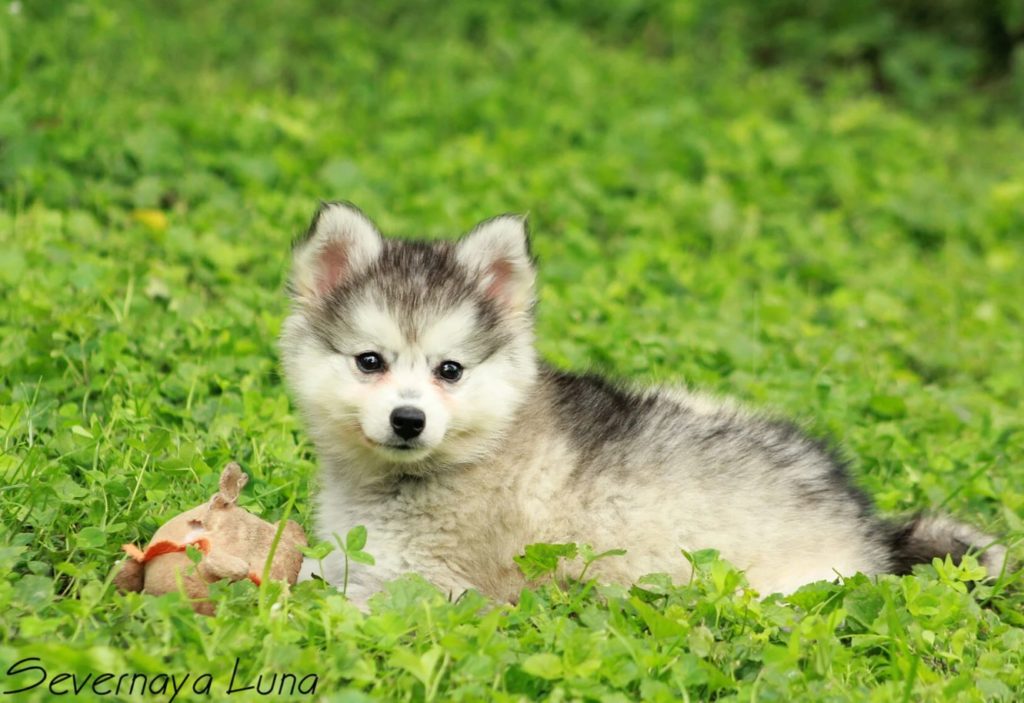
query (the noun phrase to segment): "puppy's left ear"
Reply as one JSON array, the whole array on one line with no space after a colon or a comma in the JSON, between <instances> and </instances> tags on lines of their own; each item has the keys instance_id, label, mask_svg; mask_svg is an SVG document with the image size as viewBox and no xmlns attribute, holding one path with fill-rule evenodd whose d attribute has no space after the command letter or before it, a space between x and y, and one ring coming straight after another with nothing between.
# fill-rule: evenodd
<instances>
[{"instance_id":1,"label":"puppy's left ear","mask_svg":"<svg viewBox=\"0 0 1024 703\"><path fill-rule=\"evenodd\" d=\"M526 217L518 215L502 215L483 222L458 242L456 250L458 260L474 275L483 294L511 312L518 313L529 311L534 302L535 269L529 246Z\"/></svg>"}]
</instances>

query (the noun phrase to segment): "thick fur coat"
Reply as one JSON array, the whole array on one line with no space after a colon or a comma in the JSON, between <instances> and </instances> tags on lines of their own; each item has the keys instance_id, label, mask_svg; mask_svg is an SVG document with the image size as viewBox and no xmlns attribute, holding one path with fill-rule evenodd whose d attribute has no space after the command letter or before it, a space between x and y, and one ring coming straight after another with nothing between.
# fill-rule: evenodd
<instances>
[{"instance_id":1,"label":"thick fur coat","mask_svg":"<svg viewBox=\"0 0 1024 703\"><path fill-rule=\"evenodd\" d=\"M530 543L580 542L604 550L624 547L626 555L597 561L588 573L604 581L629 583L645 573L666 572L679 581L689 578L691 565L680 551L712 548L745 572L751 585L763 594L790 591L805 583L857 573L907 572L913 563L976 549L991 574L1001 569L1006 552L980 531L944 517L924 517L900 525L876 516L867 497L851 484L845 465L827 445L803 433L796 425L748 412L739 406L683 390L625 388L596 377L553 370L536 357L533 342L534 267L523 217L503 216L485 222L457 242L414 242L385 239L362 213L346 203L324 204L295 248L291 288L293 307L280 340L286 377L322 461L315 530L321 540L365 524L376 566L351 565L348 593L362 602L390 578L415 571L454 596L471 587L498 599L515 599L526 583L512 559ZM323 564L323 577L340 585L343 569L341 555L332 553Z\"/></svg>"}]
</instances>

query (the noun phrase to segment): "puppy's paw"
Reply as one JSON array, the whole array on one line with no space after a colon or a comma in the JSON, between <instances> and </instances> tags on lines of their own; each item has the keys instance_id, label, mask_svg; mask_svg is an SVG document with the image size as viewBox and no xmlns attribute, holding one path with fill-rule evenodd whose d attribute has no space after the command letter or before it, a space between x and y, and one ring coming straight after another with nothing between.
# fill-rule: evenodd
<instances>
[{"instance_id":1,"label":"puppy's paw","mask_svg":"<svg viewBox=\"0 0 1024 703\"><path fill-rule=\"evenodd\" d=\"M323 575L320 570L320 561L309 557L304 557L297 580L299 582L311 580L315 577L323 579Z\"/></svg>"}]
</instances>

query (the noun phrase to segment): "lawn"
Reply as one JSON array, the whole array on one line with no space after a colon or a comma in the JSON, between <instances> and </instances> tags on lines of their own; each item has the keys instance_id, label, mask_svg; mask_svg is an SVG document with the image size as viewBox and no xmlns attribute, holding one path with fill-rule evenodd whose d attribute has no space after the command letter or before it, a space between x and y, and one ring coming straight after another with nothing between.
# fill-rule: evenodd
<instances>
[{"instance_id":1,"label":"lawn","mask_svg":"<svg viewBox=\"0 0 1024 703\"><path fill-rule=\"evenodd\" d=\"M471 594L454 603L412 575L392 583L366 615L322 583L220 586L217 617L196 617L182 598L116 594L108 576L124 542L144 544L165 519L210 497L223 464L236 458L252 476L241 503L269 520L289 513L308 529L317 458L282 385L275 343L287 308L289 246L323 198L353 200L390 235L451 238L497 212L528 212L540 266L539 348L556 365L660 382L684 382L792 416L843 444L861 484L888 515L940 509L1002 536L1020 560L1024 517L1024 48L1006 62L978 51L968 30L905 25L879 1L840 13L825 2L777 2L778 17L754 2L482 4L475 3L173 2L22 0L0 4L0 684L12 701L47 700L80 684L96 699L162 700L252 699L271 687L285 698L324 700L459 700L1014 701L1024 699L1024 587L1014 566L996 581L971 587L975 563L924 565L913 575L812 584L789 596L754 594L728 564L697 552L698 578L681 585L652 574L634 586L576 583L526 590L514 607Z\"/></svg>"}]
</instances>

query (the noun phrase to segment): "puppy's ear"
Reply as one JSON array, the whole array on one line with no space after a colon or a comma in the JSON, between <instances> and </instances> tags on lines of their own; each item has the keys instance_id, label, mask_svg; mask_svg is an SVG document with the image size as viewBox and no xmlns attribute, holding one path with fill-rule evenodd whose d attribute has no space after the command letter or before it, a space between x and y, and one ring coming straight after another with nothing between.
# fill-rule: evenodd
<instances>
[{"instance_id":1,"label":"puppy's ear","mask_svg":"<svg viewBox=\"0 0 1024 703\"><path fill-rule=\"evenodd\" d=\"M535 267L530 251L525 215L503 215L483 222L458 242L456 251L458 259L476 278L479 286L484 294L512 312L526 312L532 307L534 300Z\"/></svg>"},{"instance_id":2,"label":"puppy's ear","mask_svg":"<svg viewBox=\"0 0 1024 703\"><path fill-rule=\"evenodd\" d=\"M383 247L382 237L372 222L356 207L346 203L324 203L315 215L306 234L293 248L293 265L290 287L293 297L304 302L310 302L320 298L372 264L380 254Z\"/></svg>"}]
</instances>

